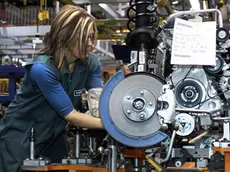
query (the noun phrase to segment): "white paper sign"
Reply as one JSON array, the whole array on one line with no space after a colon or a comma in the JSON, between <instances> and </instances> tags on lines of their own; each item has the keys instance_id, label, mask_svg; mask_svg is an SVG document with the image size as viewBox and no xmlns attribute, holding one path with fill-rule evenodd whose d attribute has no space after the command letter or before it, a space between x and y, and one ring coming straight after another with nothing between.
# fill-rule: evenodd
<instances>
[{"instance_id":1,"label":"white paper sign","mask_svg":"<svg viewBox=\"0 0 230 172\"><path fill-rule=\"evenodd\" d=\"M190 65L208 65L215 66L216 64L216 22L209 22L197 23L191 22L176 18L174 28L171 59L171 64Z\"/></svg>"}]
</instances>

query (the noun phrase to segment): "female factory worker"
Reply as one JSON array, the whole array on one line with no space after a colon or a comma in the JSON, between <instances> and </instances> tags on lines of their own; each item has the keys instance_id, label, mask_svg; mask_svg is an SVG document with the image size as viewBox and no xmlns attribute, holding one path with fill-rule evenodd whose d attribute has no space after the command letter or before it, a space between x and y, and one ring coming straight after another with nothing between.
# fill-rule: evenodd
<instances>
[{"instance_id":1,"label":"female factory worker","mask_svg":"<svg viewBox=\"0 0 230 172\"><path fill-rule=\"evenodd\" d=\"M33 61L25 66L26 72L22 85L13 101L9 105L5 112L5 116L0 121L0 172L16 172L20 171L20 165L25 158L29 156L29 150L30 132L32 127L34 128L35 148L35 154L38 156L44 156L49 158L54 162L61 162L61 159L67 156L65 133L65 128L67 121L73 125L88 128L93 128L102 129L103 127L101 120L86 114L82 114L76 111L78 108L81 93L84 88L89 89L102 87L101 74L101 68L97 57L89 53L95 40L96 26L91 16L83 9L79 7L66 5L62 8L53 21L50 32L45 36L44 43L45 47Z\"/></svg>"}]
</instances>

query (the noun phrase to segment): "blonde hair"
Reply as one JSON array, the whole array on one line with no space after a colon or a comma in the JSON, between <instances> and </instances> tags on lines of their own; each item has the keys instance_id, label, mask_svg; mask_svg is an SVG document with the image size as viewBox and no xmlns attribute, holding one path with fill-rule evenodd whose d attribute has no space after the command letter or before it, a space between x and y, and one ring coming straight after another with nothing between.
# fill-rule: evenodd
<instances>
[{"instance_id":1,"label":"blonde hair","mask_svg":"<svg viewBox=\"0 0 230 172\"><path fill-rule=\"evenodd\" d=\"M52 23L50 31L45 35L44 42L45 47L39 54L49 55L53 57L54 63L57 68L63 68L65 58L67 54L73 54L73 49L78 40L78 47L79 57L82 62L87 63L87 53L88 39L92 26L95 33L95 37L97 33L96 23L95 25L94 19L91 15L87 13L87 11L80 7L71 5L65 5L57 14ZM95 39L92 41L96 41L96 38Z\"/></svg>"}]
</instances>

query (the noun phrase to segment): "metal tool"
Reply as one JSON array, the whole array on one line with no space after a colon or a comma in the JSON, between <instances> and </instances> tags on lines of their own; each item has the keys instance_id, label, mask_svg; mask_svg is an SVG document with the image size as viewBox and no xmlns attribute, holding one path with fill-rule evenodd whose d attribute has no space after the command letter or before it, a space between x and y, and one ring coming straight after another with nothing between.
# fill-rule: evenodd
<instances>
[{"instance_id":1,"label":"metal tool","mask_svg":"<svg viewBox=\"0 0 230 172\"><path fill-rule=\"evenodd\" d=\"M28 159L27 157L24 161L23 159L23 167L29 166L30 167L41 166L45 166L51 163L50 159L46 158L40 157L37 159L36 160L35 153L36 153L35 150L35 134L33 126L30 131L30 154Z\"/></svg>"}]
</instances>

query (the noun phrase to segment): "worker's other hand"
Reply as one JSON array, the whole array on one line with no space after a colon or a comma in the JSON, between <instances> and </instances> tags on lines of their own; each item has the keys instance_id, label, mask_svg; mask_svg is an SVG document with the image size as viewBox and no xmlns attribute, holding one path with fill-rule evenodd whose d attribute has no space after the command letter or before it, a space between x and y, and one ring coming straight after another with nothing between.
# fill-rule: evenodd
<instances>
[{"instance_id":1,"label":"worker's other hand","mask_svg":"<svg viewBox=\"0 0 230 172\"><path fill-rule=\"evenodd\" d=\"M92 88L94 89L90 89L88 92L88 97L87 99L89 110L87 113L91 114L93 116L98 118L100 117L99 110L99 103L100 97L102 90L102 88Z\"/></svg>"}]
</instances>

